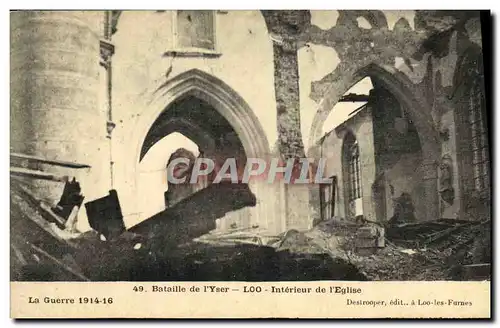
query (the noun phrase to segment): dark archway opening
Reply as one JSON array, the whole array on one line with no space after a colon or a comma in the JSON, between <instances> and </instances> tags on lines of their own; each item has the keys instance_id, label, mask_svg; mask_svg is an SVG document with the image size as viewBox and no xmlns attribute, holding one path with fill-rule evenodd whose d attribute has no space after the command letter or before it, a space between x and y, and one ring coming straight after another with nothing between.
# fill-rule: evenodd
<instances>
[{"instance_id":1,"label":"dark archway opening","mask_svg":"<svg viewBox=\"0 0 500 328\"><path fill-rule=\"evenodd\" d=\"M148 132L143 144L140 155L140 161L154 144L167 135L174 132L180 132L200 145L200 151L206 152L220 151L228 151L240 155L244 155L243 146L235 131L231 125L218 111L205 101L193 96L187 96L179 99L170 104L164 111L155 121ZM203 140L207 138L211 140Z\"/></svg>"},{"instance_id":2,"label":"dark archway opening","mask_svg":"<svg viewBox=\"0 0 500 328\"><path fill-rule=\"evenodd\" d=\"M199 154L194 154L180 145L162 158L166 181L167 165L175 157L181 156L189 159L187 178L184 183L178 184L165 181L164 199L165 203L165 211L159 213L139 225L135 228L141 230L148 226L155 226L154 221L162 222L169 221L168 216L178 216L177 230L184 231L186 226L200 224L203 233L189 237L195 238L215 228L214 223L216 219L222 219L220 228L243 227L249 219L248 214L244 207L255 206L256 199L246 183L233 183L229 180L223 180L219 183L212 184L219 170L227 159L235 159L240 172L246 161L246 155L241 141L230 123L218 111L205 101L193 96L185 96L171 103L158 117L149 129L141 149L140 158L141 163L160 140L173 133L180 133L198 146ZM207 176L199 176L193 184L190 176L196 159L212 160L215 165L213 172ZM169 232L172 244L176 242L180 236L179 231ZM149 190L142 188L145 192ZM178 212L180 208L182 213Z\"/></svg>"},{"instance_id":3,"label":"dark archway opening","mask_svg":"<svg viewBox=\"0 0 500 328\"><path fill-rule=\"evenodd\" d=\"M411 216L425 219L425 208L423 170L423 157L422 144L429 136L420 134L414 121L407 104L402 102L388 85L386 81L379 78L374 74L370 74L351 87L341 98L337 105L332 110L324 124L323 130L326 134L322 140L322 156L334 156L330 153L334 151L341 160L332 160L330 175L338 175L340 181L337 199L330 199L336 210L332 215L339 215L351 219L363 216L382 222L389 220L397 213L411 210ZM411 198L411 204L398 204ZM405 211L399 211L401 206L405 207ZM336 130L336 134L329 133ZM328 216L321 219L328 220Z\"/></svg>"},{"instance_id":4,"label":"dark archway opening","mask_svg":"<svg viewBox=\"0 0 500 328\"><path fill-rule=\"evenodd\" d=\"M174 154L169 158L169 162L178 156L189 157L192 171L193 161L197 158L206 158L215 162L215 168L212 174L206 177L201 177L197 187L187 188L193 191L189 193L183 192L184 196L179 199L175 199L175 203L184 198L208 185L215 179L215 175L218 170L228 158L234 158L238 164L244 164L246 161L246 155L242 144L237 134L231 125L219 112L206 102L198 98L191 96L187 96L173 102L155 121L151 127L146 137L141 150L140 159L141 161L151 148L156 143L170 133L177 132L182 134L198 145L200 154L196 155L192 154L188 156L188 152L180 147L176 149ZM169 187L176 187L175 185L169 184ZM188 171L188 177L187 182L190 180Z\"/></svg>"}]
</instances>

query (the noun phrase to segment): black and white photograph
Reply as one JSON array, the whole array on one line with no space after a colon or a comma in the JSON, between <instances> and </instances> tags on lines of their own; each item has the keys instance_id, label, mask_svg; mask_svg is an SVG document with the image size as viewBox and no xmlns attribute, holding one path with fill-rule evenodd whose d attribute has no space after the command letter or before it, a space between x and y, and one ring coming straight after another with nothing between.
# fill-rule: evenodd
<instances>
[{"instance_id":1,"label":"black and white photograph","mask_svg":"<svg viewBox=\"0 0 500 328\"><path fill-rule=\"evenodd\" d=\"M11 10L10 15L10 278L12 282L180 282L431 281L491 281L491 210L492 161L491 148L492 105L491 12L473 10Z\"/></svg>"}]
</instances>

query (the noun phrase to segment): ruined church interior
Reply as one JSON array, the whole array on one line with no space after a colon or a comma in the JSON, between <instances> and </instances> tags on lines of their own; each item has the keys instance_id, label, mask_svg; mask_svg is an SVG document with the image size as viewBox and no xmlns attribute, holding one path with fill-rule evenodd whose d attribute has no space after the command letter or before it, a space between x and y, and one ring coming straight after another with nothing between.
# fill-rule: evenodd
<instances>
[{"instance_id":1,"label":"ruined church interior","mask_svg":"<svg viewBox=\"0 0 500 328\"><path fill-rule=\"evenodd\" d=\"M489 134L491 115L490 12L413 10L403 11L358 10L338 11L281 10L243 11L200 10L108 11L11 11L11 36L10 173L11 281L300 281L323 280L479 280L491 278L491 158ZM295 184L256 178L244 183L240 178L249 159L295 163L305 158L326 163L320 172L330 182ZM238 163L238 183L214 182L217 172L229 158ZM167 168L177 158L189 159L183 170L187 183L169 183ZM190 184L194 163L202 158L216 163L214 172Z\"/></svg>"}]
</instances>

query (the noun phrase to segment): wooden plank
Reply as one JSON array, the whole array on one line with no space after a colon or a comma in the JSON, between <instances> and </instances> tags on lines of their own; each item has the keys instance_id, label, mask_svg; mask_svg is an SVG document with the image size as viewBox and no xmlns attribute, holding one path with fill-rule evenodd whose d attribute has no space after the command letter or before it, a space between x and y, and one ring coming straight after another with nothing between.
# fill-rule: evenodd
<instances>
[{"instance_id":1,"label":"wooden plank","mask_svg":"<svg viewBox=\"0 0 500 328\"><path fill-rule=\"evenodd\" d=\"M91 166L86 164L83 164L72 162L57 160L52 160L37 156L21 154L19 153L11 153L10 155L12 159L26 160L58 166L73 168L91 168Z\"/></svg>"},{"instance_id":2,"label":"wooden plank","mask_svg":"<svg viewBox=\"0 0 500 328\"><path fill-rule=\"evenodd\" d=\"M19 183L13 188L18 188L21 192L30 198L37 208L38 211L41 212L42 216L47 216L50 218L49 221L58 223L62 227L64 227L66 223L65 219L54 213L50 207L44 203L33 194L26 185L23 185L25 182L15 177L15 181Z\"/></svg>"},{"instance_id":3,"label":"wooden plank","mask_svg":"<svg viewBox=\"0 0 500 328\"><path fill-rule=\"evenodd\" d=\"M345 95L340 98L338 102L368 102L369 100L369 95L350 93L346 95Z\"/></svg>"},{"instance_id":4,"label":"wooden plank","mask_svg":"<svg viewBox=\"0 0 500 328\"><path fill-rule=\"evenodd\" d=\"M38 203L39 201L35 199L31 199L31 201L25 198L31 198L30 194L26 193L25 189L21 186L15 186L23 195L18 192L11 192L11 199L12 205L16 205L24 217L30 220L54 238L59 241L71 247L75 247L75 244L59 235L54 223L53 225L43 218L43 217L38 209L34 208L33 204L34 202Z\"/></svg>"},{"instance_id":5,"label":"wooden plank","mask_svg":"<svg viewBox=\"0 0 500 328\"><path fill-rule=\"evenodd\" d=\"M68 178L67 176L62 176L54 175L54 174L41 171L33 170L25 168L11 167L10 168L10 174L16 176L26 177L31 178L45 180L60 182L65 182L69 179Z\"/></svg>"},{"instance_id":6,"label":"wooden plank","mask_svg":"<svg viewBox=\"0 0 500 328\"><path fill-rule=\"evenodd\" d=\"M83 275L56 258L51 255L42 249L28 242L26 243L33 249L50 260L58 266L64 270L74 275L80 279L84 281L90 281L90 279Z\"/></svg>"},{"instance_id":7,"label":"wooden plank","mask_svg":"<svg viewBox=\"0 0 500 328\"><path fill-rule=\"evenodd\" d=\"M39 205L41 210L54 221L55 221L64 227L65 223L66 223L64 219L55 214L50 207L42 202L41 201Z\"/></svg>"}]
</instances>

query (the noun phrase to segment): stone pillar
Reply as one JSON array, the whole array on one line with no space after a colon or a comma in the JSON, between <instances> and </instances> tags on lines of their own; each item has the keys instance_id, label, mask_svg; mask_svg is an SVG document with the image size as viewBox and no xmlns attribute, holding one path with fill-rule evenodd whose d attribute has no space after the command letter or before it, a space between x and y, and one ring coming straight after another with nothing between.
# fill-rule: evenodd
<instances>
[{"instance_id":1,"label":"stone pillar","mask_svg":"<svg viewBox=\"0 0 500 328\"><path fill-rule=\"evenodd\" d=\"M115 126L112 113L112 57L115 50L111 39L113 34L112 11L105 11L103 14L102 34L100 42L100 78L101 100L103 115L106 119L106 136L108 139L107 146L104 147L108 153L109 172L104 175L108 176L110 187L110 189L114 188L113 179L113 170L112 141L112 132Z\"/></svg>"},{"instance_id":2,"label":"stone pillar","mask_svg":"<svg viewBox=\"0 0 500 328\"><path fill-rule=\"evenodd\" d=\"M310 19L310 15L308 11L263 11L263 15L266 22L271 39L273 43L275 96L277 105L277 125L279 141L279 149L284 159L304 157L304 147L301 133L300 120L299 84L298 65L298 41L303 28Z\"/></svg>"},{"instance_id":3,"label":"stone pillar","mask_svg":"<svg viewBox=\"0 0 500 328\"><path fill-rule=\"evenodd\" d=\"M310 184L287 184L285 186L287 201L287 215L286 230L292 229L303 230L307 230L312 228L312 221L310 213L309 201L310 193Z\"/></svg>"},{"instance_id":4,"label":"stone pillar","mask_svg":"<svg viewBox=\"0 0 500 328\"><path fill-rule=\"evenodd\" d=\"M283 41L286 45L273 42L275 73L275 90L277 106L277 126L279 139L280 141L279 146L280 152L285 159L296 157L304 157L304 147L301 134L300 123L299 81L298 74L297 49L295 43L287 41Z\"/></svg>"},{"instance_id":5,"label":"stone pillar","mask_svg":"<svg viewBox=\"0 0 500 328\"><path fill-rule=\"evenodd\" d=\"M298 40L303 30L311 20L309 11L271 11L262 11L273 45L274 67L274 82L277 112L278 147L280 156L285 161L291 158L305 158L305 153L300 124L299 76L298 71ZM284 228L307 229L311 224L309 216L309 186L302 184L293 185L289 184L284 187L286 203L286 223Z\"/></svg>"},{"instance_id":6,"label":"stone pillar","mask_svg":"<svg viewBox=\"0 0 500 328\"><path fill-rule=\"evenodd\" d=\"M107 170L107 155L103 147L106 143L106 126L99 107L99 30L103 12L91 11L86 12L74 11L21 11L11 13L11 74L12 150L56 160L61 160L91 165L91 169L75 170L48 166L43 169L57 174L75 176L80 183L86 201L103 196L108 192L108 181L102 178L102 172ZM33 181L33 190L43 198L53 201L57 201L62 191L61 184L39 181Z\"/></svg>"},{"instance_id":7,"label":"stone pillar","mask_svg":"<svg viewBox=\"0 0 500 328\"><path fill-rule=\"evenodd\" d=\"M435 220L440 218L439 200L438 189L438 163L434 160L424 159L422 163L423 181L423 198L426 205L426 209L425 218L421 218L424 220Z\"/></svg>"},{"instance_id":8,"label":"stone pillar","mask_svg":"<svg viewBox=\"0 0 500 328\"><path fill-rule=\"evenodd\" d=\"M376 170L374 157L373 153L364 154L363 151L360 151L361 155L360 157L361 175L362 202L363 204L363 214L365 218L371 221L377 221L376 211L375 211L373 195L373 185L375 178L375 174Z\"/></svg>"},{"instance_id":9,"label":"stone pillar","mask_svg":"<svg viewBox=\"0 0 500 328\"><path fill-rule=\"evenodd\" d=\"M367 110L361 114L364 118L365 122L359 127L357 136L356 137L358 142L359 150L361 174L361 186L362 200L363 214L365 218L371 221L375 221L377 220L373 196L373 185L375 181L376 173L375 152L374 148L373 127L371 119L371 111Z\"/></svg>"}]
</instances>

